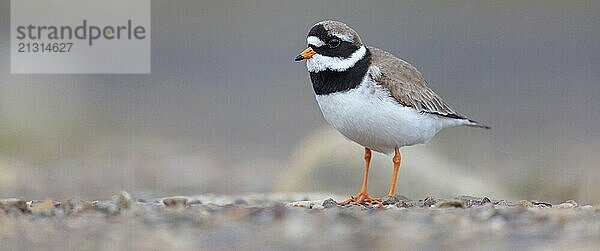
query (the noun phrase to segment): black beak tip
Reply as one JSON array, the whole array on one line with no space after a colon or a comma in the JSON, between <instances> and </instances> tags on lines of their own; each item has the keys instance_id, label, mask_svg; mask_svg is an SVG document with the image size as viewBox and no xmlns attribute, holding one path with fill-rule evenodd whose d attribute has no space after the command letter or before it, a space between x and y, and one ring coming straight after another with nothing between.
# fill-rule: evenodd
<instances>
[{"instance_id":1,"label":"black beak tip","mask_svg":"<svg viewBox=\"0 0 600 251\"><path fill-rule=\"evenodd\" d=\"M296 61L296 62L304 60L304 57L301 55L297 55L299 56L295 57L294 61Z\"/></svg>"}]
</instances>

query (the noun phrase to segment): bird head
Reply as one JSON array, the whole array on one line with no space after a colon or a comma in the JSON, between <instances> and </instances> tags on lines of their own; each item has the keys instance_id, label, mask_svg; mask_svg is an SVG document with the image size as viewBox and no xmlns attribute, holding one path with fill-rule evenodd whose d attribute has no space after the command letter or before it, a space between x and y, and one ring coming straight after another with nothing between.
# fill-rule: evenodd
<instances>
[{"instance_id":1,"label":"bird head","mask_svg":"<svg viewBox=\"0 0 600 251\"><path fill-rule=\"evenodd\" d=\"M326 20L313 25L308 34L307 39L308 47L295 58L295 61L299 61L306 60L309 72L317 72L326 70L339 71L344 71L352 66L358 61L363 58L366 53L366 49L363 45L357 32L344 23L337 21Z\"/></svg>"}]
</instances>

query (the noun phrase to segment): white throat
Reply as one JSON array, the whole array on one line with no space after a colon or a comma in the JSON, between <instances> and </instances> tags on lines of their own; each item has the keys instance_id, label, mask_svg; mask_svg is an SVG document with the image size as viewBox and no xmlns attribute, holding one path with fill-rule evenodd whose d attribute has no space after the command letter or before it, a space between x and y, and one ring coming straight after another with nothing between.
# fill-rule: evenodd
<instances>
[{"instance_id":1,"label":"white throat","mask_svg":"<svg viewBox=\"0 0 600 251\"><path fill-rule=\"evenodd\" d=\"M358 50L353 53L350 57L344 59L344 58L324 56L319 54L316 54L311 58L306 61L307 65L308 71L314 73L326 70L339 71L344 71L352 67L360 60L365 56L366 52L366 46L361 46Z\"/></svg>"}]
</instances>

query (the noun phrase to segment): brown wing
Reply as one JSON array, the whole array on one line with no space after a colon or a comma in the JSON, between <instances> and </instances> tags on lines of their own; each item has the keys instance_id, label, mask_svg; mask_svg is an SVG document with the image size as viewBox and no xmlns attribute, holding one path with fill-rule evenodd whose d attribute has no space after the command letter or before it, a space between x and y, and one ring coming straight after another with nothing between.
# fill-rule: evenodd
<instances>
[{"instance_id":1,"label":"brown wing","mask_svg":"<svg viewBox=\"0 0 600 251\"><path fill-rule=\"evenodd\" d=\"M390 90L392 96L402 105L412 107L421 112L437 114L443 116L461 119L467 119L455 111L440 97L432 90L428 86L421 73L415 67L385 51L373 47L369 47L372 59L369 71L371 78Z\"/></svg>"}]
</instances>

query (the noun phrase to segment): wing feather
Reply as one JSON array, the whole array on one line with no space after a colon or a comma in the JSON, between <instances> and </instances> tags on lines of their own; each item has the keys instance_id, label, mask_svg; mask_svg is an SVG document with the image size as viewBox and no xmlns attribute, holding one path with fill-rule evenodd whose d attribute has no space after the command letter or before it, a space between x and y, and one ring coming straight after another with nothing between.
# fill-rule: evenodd
<instances>
[{"instance_id":1,"label":"wing feather","mask_svg":"<svg viewBox=\"0 0 600 251\"><path fill-rule=\"evenodd\" d=\"M402 105L411 107L421 112L436 114L443 116L460 119L467 119L464 116L459 114L453 109L439 96L431 89L428 86L422 75L415 67L385 51L372 47L368 47L371 54L371 66L369 70L370 77L383 86L390 90L391 95Z\"/></svg>"}]
</instances>

